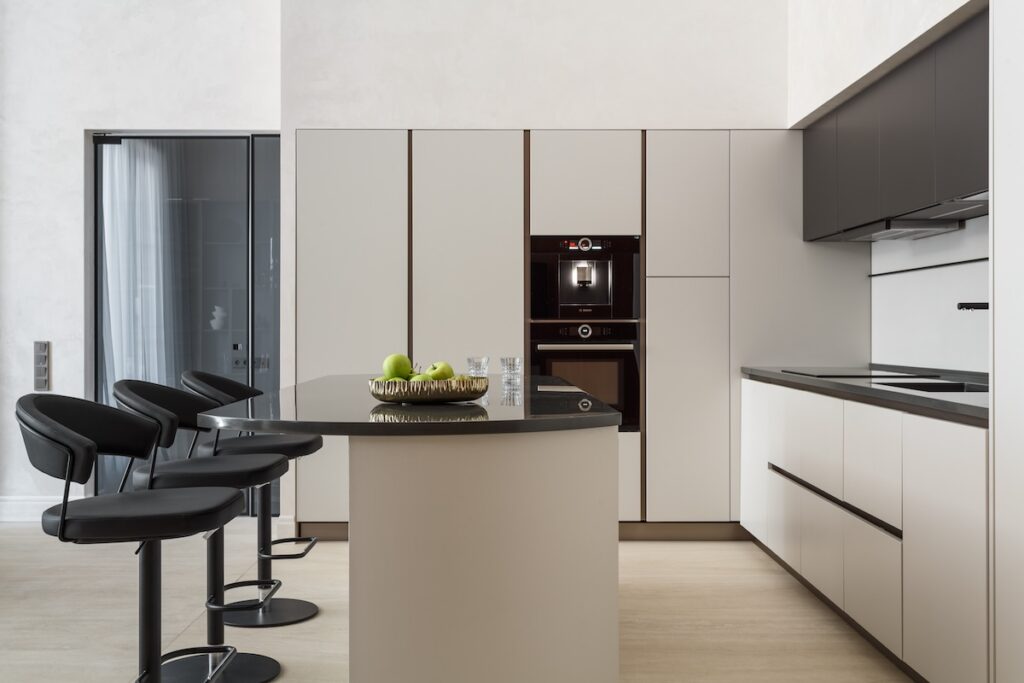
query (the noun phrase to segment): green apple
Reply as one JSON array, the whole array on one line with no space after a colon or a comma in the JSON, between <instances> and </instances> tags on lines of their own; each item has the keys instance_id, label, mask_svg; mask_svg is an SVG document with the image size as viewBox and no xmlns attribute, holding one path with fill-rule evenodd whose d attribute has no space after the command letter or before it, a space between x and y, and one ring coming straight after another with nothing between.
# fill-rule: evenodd
<instances>
[{"instance_id":1,"label":"green apple","mask_svg":"<svg viewBox=\"0 0 1024 683\"><path fill-rule=\"evenodd\" d=\"M392 377L386 380L388 382L404 382L408 381L405 378L401 377Z\"/></svg>"},{"instance_id":2,"label":"green apple","mask_svg":"<svg viewBox=\"0 0 1024 683\"><path fill-rule=\"evenodd\" d=\"M396 378L400 378L404 379L408 377L412 369L412 364L410 359L405 354L393 354L385 358L382 365L382 369L385 377L389 379Z\"/></svg>"},{"instance_id":3,"label":"green apple","mask_svg":"<svg viewBox=\"0 0 1024 683\"><path fill-rule=\"evenodd\" d=\"M388 377L383 375L378 377L377 377L372 381L379 381L377 382L383 381L387 381Z\"/></svg>"},{"instance_id":4,"label":"green apple","mask_svg":"<svg viewBox=\"0 0 1024 683\"><path fill-rule=\"evenodd\" d=\"M427 374L434 380L446 380L452 378L454 375L454 371L449 363L442 361L436 361L424 372Z\"/></svg>"},{"instance_id":5,"label":"green apple","mask_svg":"<svg viewBox=\"0 0 1024 683\"><path fill-rule=\"evenodd\" d=\"M409 381L413 382L432 381L433 378L427 374L417 374L412 376Z\"/></svg>"}]
</instances>

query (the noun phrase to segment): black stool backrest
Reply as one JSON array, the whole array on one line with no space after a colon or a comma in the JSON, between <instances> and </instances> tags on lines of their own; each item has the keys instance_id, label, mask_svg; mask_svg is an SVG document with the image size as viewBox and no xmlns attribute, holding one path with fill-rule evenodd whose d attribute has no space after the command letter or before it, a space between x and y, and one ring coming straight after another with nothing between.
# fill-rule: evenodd
<instances>
[{"instance_id":1,"label":"black stool backrest","mask_svg":"<svg viewBox=\"0 0 1024 683\"><path fill-rule=\"evenodd\" d=\"M198 414L221 406L217 402L179 389L139 380L120 380L114 384L113 393L118 402L129 409L153 420L159 425L159 445L165 448L170 447L174 442L177 430L181 428L197 431L209 431L204 428L200 428L197 421Z\"/></svg>"},{"instance_id":2,"label":"black stool backrest","mask_svg":"<svg viewBox=\"0 0 1024 683\"><path fill-rule=\"evenodd\" d=\"M222 376L207 372L191 370L183 373L181 379L184 386L191 391L224 405L262 395L262 391L250 386Z\"/></svg>"},{"instance_id":3,"label":"black stool backrest","mask_svg":"<svg viewBox=\"0 0 1024 683\"><path fill-rule=\"evenodd\" d=\"M97 453L147 459L153 451L157 435L157 426L151 421L115 408L76 398L50 394L30 394L22 397L16 402L16 414L30 460L35 468L51 476L64 480L70 475L70 480L80 484L86 483L92 474Z\"/></svg>"}]
</instances>

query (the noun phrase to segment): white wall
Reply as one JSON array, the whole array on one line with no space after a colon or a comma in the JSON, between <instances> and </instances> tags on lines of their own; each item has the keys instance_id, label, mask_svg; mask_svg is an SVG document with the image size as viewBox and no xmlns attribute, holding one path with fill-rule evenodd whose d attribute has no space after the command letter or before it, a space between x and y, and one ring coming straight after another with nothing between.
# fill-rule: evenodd
<instances>
[{"instance_id":1,"label":"white wall","mask_svg":"<svg viewBox=\"0 0 1024 683\"><path fill-rule=\"evenodd\" d=\"M86 390L85 233L85 133L86 129L275 130L279 127L280 0L76 0L4 0L0 5L0 432L0 519L38 519L39 508L60 498L61 484L36 472L29 465L12 415L15 398L32 390L31 340L52 340L53 392L82 396Z\"/></svg>"},{"instance_id":2,"label":"white wall","mask_svg":"<svg viewBox=\"0 0 1024 683\"><path fill-rule=\"evenodd\" d=\"M987 0L788 0L788 88L787 125L796 125L838 96L842 99L867 85L912 55L936 36L968 18L980 8L988 4Z\"/></svg>"},{"instance_id":3,"label":"white wall","mask_svg":"<svg viewBox=\"0 0 1024 683\"><path fill-rule=\"evenodd\" d=\"M923 367L988 372L990 351L990 320L988 311L958 311L956 305L961 302L989 302L989 262L957 263L989 256L989 218L985 216L968 221L964 230L919 240L880 242L872 244L872 317L872 361L878 363ZM908 272L894 272L923 266L942 266Z\"/></svg>"},{"instance_id":4,"label":"white wall","mask_svg":"<svg viewBox=\"0 0 1024 683\"><path fill-rule=\"evenodd\" d=\"M407 0L305 0L283 4L284 110L297 127L401 128L780 128L786 124L786 0L645 0L642 4L612 0L518 0L513 2L450 0L411 3Z\"/></svg>"},{"instance_id":5,"label":"white wall","mask_svg":"<svg viewBox=\"0 0 1024 683\"><path fill-rule=\"evenodd\" d=\"M1024 207L1019 199L1024 182L1024 129L1020 124L1024 112L1024 41L1024 4L1018 0L993 0L991 11L990 164L992 183L991 211L993 335L991 441L991 477L994 487L994 577L995 683L1013 683L1024 678L1024 594L1024 410L1024 234Z\"/></svg>"}]
</instances>

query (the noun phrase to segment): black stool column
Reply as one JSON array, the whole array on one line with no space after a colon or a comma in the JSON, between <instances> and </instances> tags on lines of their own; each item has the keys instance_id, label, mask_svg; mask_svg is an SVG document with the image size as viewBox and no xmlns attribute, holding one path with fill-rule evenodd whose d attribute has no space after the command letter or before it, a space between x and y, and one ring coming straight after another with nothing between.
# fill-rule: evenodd
<instances>
[{"instance_id":1,"label":"black stool column","mask_svg":"<svg viewBox=\"0 0 1024 683\"><path fill-rule=\"evenodd\" d=\"M282 670L276 659L252 653L236 653L222 675L217 678L218 683L265 683L276 678ZM180 658L165 664L163 668L163 683L195 683L205 680L226 655L218 653ZM207 589L210 604L223 605L225 592L224 573L224 531L221 527L207 536ZM224 642L224 611L207 609L207 640L209 646L222 646Z\"/></svg>"},{"instance_id":2,"label":"black stool column","mask_svg":"<svg viewBox=\"0 0 1024 683\"><path fill-rule=\"evenodd\" d=\"M149 683L161 683L161 541L145 541L140 548L139 553L139 680Z\"/></svg>"},{"instance_id":3,"label":"black stool column","mask_svg":"<svg viewBox=\"0 0 1024 683\"><path fill-rule=\"evenodd\" d=\"M305 621L315 616L319 610L318 606L311 602L296 599L275 597L268 600L263 608L258 610L229 612L225 615L225 623L230 626L243 627L268 627L281 626ZM272 492L270 483L255 487L257 504L258 578L265 581L272 581ZM245 601L233 604L240 606L250 604L255 601Z\"/></svg>"}]
</instances>

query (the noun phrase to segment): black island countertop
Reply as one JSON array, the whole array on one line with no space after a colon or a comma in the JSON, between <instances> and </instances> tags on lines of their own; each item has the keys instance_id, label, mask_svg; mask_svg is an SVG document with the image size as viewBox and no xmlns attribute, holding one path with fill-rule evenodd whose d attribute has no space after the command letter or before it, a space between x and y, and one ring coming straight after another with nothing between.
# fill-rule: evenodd
<instances>
[{"instance_id":1,"label":"black island countertop","mask_svg":"<svg viewBox=\"0 0 1024 683\"><path fill-rule=\"evenodd\" d=\"M241 431L363 436L393 436L520 433L582 429L620 425L622 414L598 399L555 377L524 376L519 393L504 390L501 375L490 375L488 396L473 403L418 405L380 403L369 394L368 385L371 375L334 375L319 378L209 411L199 416L199 425L204 428Z\"/></svg>"},{"instance_id":2,"label":"black island countertop","mask_svg":"<svg viewBox=\"0 0 1024 683\"><path fill-rule=\"evenodd\" d=\"M955 373L947 371L874 365L855 368L741 367L741 372L748 378L844 399L974 426L987 428L989 420L989 392L929 392L889 386L884 383L901 381L938 382L947 381L988 383L979 373ZM863 378L838 375L873 372L880 374L892 373L887 377ZM837 375L829 377L812 376L822 374Z\"/></svg>"}]
</instances>

